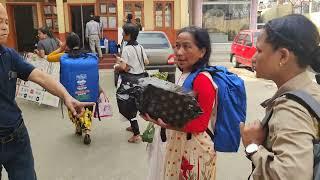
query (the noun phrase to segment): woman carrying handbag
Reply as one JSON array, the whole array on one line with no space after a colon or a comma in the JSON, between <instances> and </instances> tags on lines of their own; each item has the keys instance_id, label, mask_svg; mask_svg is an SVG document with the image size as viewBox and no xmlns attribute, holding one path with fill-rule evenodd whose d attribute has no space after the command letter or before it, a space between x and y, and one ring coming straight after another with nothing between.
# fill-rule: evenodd
<instances>
[{"instance_id":1,"label":"woman carrying handbag","mask_svg":"<svg viewBox=\"0 0 320 180\"><path fill-rule=\"evenodd\" d=\"M123 40L128 42L127 43L122 52L121 57L117 57L117 63L113 68L120 73L121 83L117 90L117 100L119 111L124 117L130 121L130 126L125 130L133 132L133 136L127 141L130 143L137 143L141 142L139 127L137 120L135 119L137 114L137 110L134 98L129 96L128 95L130 90L126 87L131 87L138 82L139 78L143 78L148 76L145 70L145 66L149 63L147 56L144 49L136 40L140 31L136 25L131 23L128 23L123 26Z\"/></svg>"}]
</instances>

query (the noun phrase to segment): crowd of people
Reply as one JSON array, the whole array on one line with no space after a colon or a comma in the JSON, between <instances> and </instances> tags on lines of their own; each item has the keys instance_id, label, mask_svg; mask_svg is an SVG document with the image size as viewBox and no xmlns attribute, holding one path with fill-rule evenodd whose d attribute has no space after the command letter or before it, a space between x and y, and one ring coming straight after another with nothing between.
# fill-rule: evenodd
<instances>
[{"instance_id":1,"label":"crowd of people","mask_svg":"<svg viewBox=\"0 0 320 180\"><path fill-rule=\"evenodd\" d=\"M307 75L307 68L311 67L316 73L320 73L320 36L317 28L312 22L302 15L288 15L268 22L262 30L257 42L257 51L253 58L256 62L256 77L271 80L276 84L278 89L274 96L262 103L266 110L266 117L261 121L249 121L239 124L242 140L246 155L253 165L252 180L313 180L318 170L314 169L316 152L314 153L315 140L319 140L319 117L304 104L285 95L286 93L297 90L305 92L320 103L320 87ZM61 84L48 75L29 64L13 49L5 47L9 31L7 11L1 3L0 8L0 54L1 58L0 69L0 117L0 164L6 169L10 180L37 180L29 137L20 109L15 101L16 83L17 78L32 81L40 85L53 94L61 98L69 110L70 118L75 125L76 134L80 135L85 131L85 136L89 134L93 116L86 121L81 121L81 117L87 110L92 111L94 103L86 102L80 102L72 97ZM147 114L139 114L143 119L156 125L156 129L153 141L149 146L148 158L149 168L145 179L152 180L187 180L191 179L206 180L216 180L216 163L217 155L213 141L207 131L209 124L216 123L218 89L209 73L201 72L194 79L192 89L197 95L197 100L203 112L200 116L190 121L182 128L177 128L165 123L165 119L153 119ZM174 51L174 62L182 73L176 81L177 85L182 86L189 75L193 72L209 66L209 59L212 53L209 34L204 28L189 26L178 31ZM129 83L133 83L146 76L145 67L149 62L144 49L136 40L142 27L132 21L129 15L127 21L123 27L123 48L115 66L114 70L120 73L121 80L118 86L117 95L121 93L121 88ZM66 39L66 43L59 42L47 29L39 29L39 41L36 53L51 62L59 62L62 55L66 54L71 58L76 58L87 52L80 49L80 38L76 33L70 33ZM140 132L137 115L138 111L133 101L129 99L125 102L131 106L127 113L122 113L131 125L126 129L134 134L128 139L128 143L137 143L141 142ZM92 19L87 25L86 37L89 41L91 51L101 58L102 54L98 44L101 37L99 24ZM120 113L123 105L118 101ZM100 86L99 92L104 93Z\"/></svg>"}]
</instances>

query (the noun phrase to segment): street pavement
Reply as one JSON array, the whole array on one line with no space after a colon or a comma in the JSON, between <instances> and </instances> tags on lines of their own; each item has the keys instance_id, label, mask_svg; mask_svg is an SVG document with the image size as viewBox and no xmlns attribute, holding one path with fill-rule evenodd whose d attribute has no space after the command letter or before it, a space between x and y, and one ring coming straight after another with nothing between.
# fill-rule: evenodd
<instances>
[{"instance_id":1,"label":"street pavement","mask_svg":"<svg viewBox=\"0 0 320 180\"><path fill-rule=\"evenodd\" d=\"M109 118L103 118L101 122L94 120L91 136L93 142L88 146L83 144L83 139L74 135L74 129L72 124L67 117L62 118L61 109L41 105L18 99L18 103L22 110L26 125L28 127L33 149L37 174L39 180L144 180L148 171L146 143L134 144L128 144L127 139L132 135L124 130L130 123L121 121L117 108L115 96L116 89L113 84L113 72L110 70L100 70L101 84L113 106L113 116ZM258 105L265 99L271 97L276 90L276 86L272 82L255 78L254 73L244 68L230 68L231 71L235 72L245 80L248 102L247 121L250 121L263 118L264 110ZM217 180L242 180L247 179L251 169L250 161L245 158L243 151L243 147L241 147L238 153L218 153L217 168ZM147 123L140 118L139 121L141 128L141 132L145 129ZM230 67L230 63L225 62L216 64L221 64ZM7 180L5 172L3 180Z\"/></svg>"}]
</instances>

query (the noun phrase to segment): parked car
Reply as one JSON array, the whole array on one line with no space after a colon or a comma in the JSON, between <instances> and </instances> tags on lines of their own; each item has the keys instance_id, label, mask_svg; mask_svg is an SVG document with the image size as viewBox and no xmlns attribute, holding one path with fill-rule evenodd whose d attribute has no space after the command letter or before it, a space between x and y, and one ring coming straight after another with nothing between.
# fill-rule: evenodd
<instances>
[{"instance_id":1,"label":"parked car","mask_svg":"<svg viewBox=\"0 0 320 180\"><path fill-rule=\"evenodd\" d=\"M239 32L239 34L235 37L231 47L230 61L233 65L235 67L239 67L240 65L241 64L245 66L250 67L253 71L256 63L252 61L252 58L256 52L256 45L257 39L260 33L260 30L244 30Z\"/></svg>"},{"instance_id":2,"label":"parked car","mask_svg":"<svg viewBox=\"0 0 320 180\"><path fill-rule=\"evenodd\" d=\"M138 43L142 45L143 46L145 50L150 63L146 66L146 70L150 73L161 72L168 72L168 79L169 81L174 83L175 79L175 76L176 66L169 61L169 59L173 53L173 49L168 38L164 32L158 31L140 31L140 32L137 39ZM118 79L118 75L116 72L115 74L115 86L117 83Z\"/></svg>"}]
</instances>

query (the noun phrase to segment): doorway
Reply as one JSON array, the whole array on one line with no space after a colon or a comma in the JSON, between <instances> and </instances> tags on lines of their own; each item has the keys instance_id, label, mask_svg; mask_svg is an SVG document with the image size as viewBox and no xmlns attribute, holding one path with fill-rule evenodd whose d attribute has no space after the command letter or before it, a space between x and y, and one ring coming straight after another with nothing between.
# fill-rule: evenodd
<instances>
[{"instance_id":1,"label":"doorway","mask_svg":"<svg viewBox=\"0 0 320 180\"><path fill-rule=\"evenodd\" d=\"M76 6L78 5L72 5L71 7L70 5L71 23L72 32L77 33L81 40L81 48L83 48L90 49L88 48L89 46L87 41L86 43L85 37L85 33L86 23L90 21L90 16L93 16L94 14L94 5L82 5Z\"/></svg>"},{"instance_id":2,"label":"doorway","mask_svg":"<svg viewBox=\"0 0 320 180\"><path fill-rule=\"evenodd\" d=\"M35 48L35 44L37 43L37 37L36 39L37 30L35 26L34 22L37 22L36 12L36 6L30 5L14 5L13 8L14 21L16 36L17 48L19 52L33 52ZM36 21L34 21L34 18L36 18Z\"/></svg>"}]
</instances>

